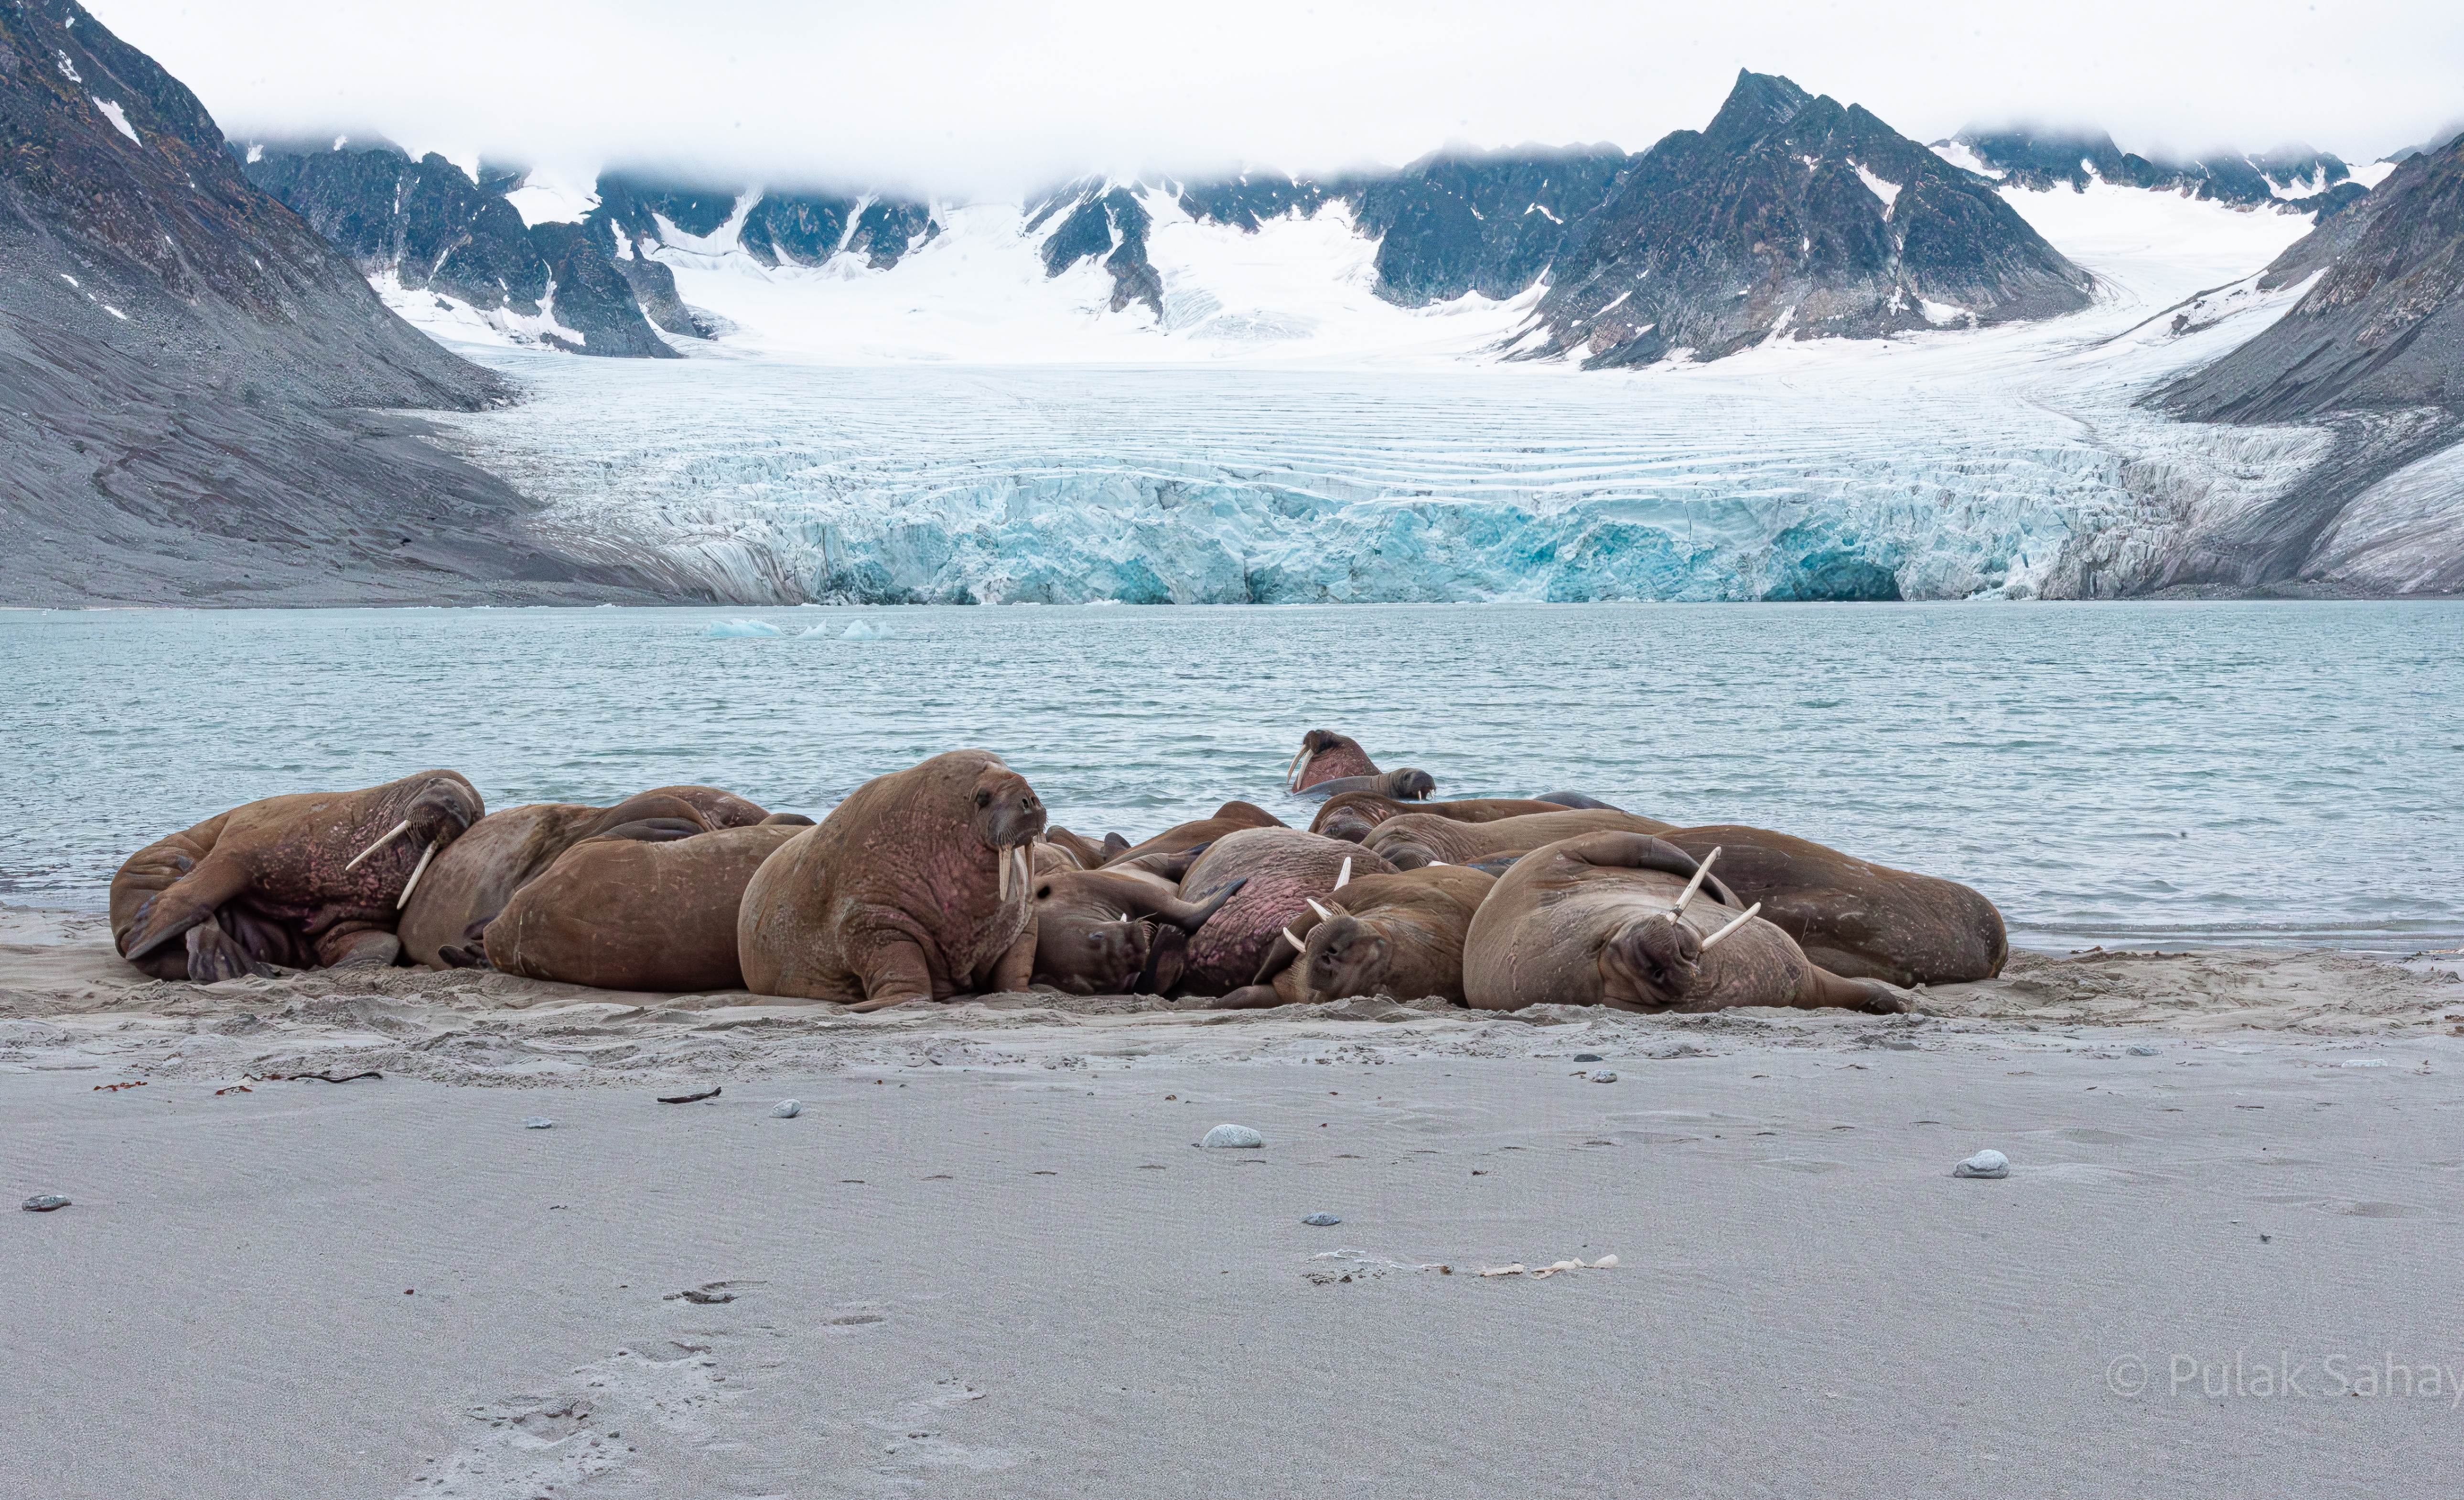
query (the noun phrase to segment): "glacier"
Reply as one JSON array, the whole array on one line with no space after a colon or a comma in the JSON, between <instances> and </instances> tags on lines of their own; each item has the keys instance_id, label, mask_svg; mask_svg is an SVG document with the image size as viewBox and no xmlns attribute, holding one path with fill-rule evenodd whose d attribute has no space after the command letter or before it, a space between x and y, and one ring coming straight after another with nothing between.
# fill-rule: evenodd
<instances>
[{"instance_id":1,"label":"glacier","mask_svg":"<svg viewBox=\"0 0 2464 1500\"><path fill-rule=\"evenodd\" d=\"M2102 597L2142 590L2184 529L2272 496L2327 452L2321 430L2184 425L2138 404L2155 385L2233 347L2299 298L2302 287L2257 292L2254 274L2309 227L2303 219L2100 183L2081 191L2004 189L2008 202L2100 281L2097 305L2064 319L1869 341L1773 341L1723 361L1587 374L1561 363L1500 363L1538 296L1399 308L1375 296L1374 249L1337 210L1267 223L1257 234L1192 220L1160 192L1149 196L1163 313L1105 311L1111 281L1090 262L1047 279L1009 207L935 208L944 231L886 272L844 255L822 267L760 267L733 245L743 209L718 232L656 248L687 302L726 321L728 336L675 362L582 361L525 347L424 293L390 297L407 316L532 391L521 407L442 418L453 443L545 504L538 528L581 546L647 556L715 599L745 603L1076 604Z\"/></svg>"}]
</instances>

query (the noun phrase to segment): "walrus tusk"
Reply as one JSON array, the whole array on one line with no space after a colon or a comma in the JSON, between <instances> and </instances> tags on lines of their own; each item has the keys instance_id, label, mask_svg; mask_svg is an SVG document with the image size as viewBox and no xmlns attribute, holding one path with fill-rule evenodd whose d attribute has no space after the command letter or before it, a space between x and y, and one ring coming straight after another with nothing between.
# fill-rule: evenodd
<instances>
[{"instance_id":1,"label":"walrus tusk","mask_svg":"<svg viewBox=\"0 0 2464 1500\"><path fill-rule=\"evenodd\" d=\"M1314 749L1303 749L1287 775L1287 790L1297 790L1301 780L1306 774L1314 756Z\"/></svg>"},{"instance_id":2,"label":"walrus tusk","mask_svg":"<svg viewBox=\"0 0 2464 1500\"><path fill-rule=\"evenodd\" d=\"M1720 847L1715 847L1698 865L1698 869L1672 909L1672 915L1682 915L1705 880L1709 869L1722 850Z\"/></svg>"},{"instance_id":3,"label":"walrus tusk","mask_svg":"<svg viewBox=\"0 0 2464 1500\"><path fill-rule=\"evenodd\" d=\"M1334 914L1330 909L1313 898L1307 898L1309 906L1323 920L1332 920Z\"/></svg>"},{"instance_id":4,"label":"walrus tusk","mask_svg":"<svg viewBox=\"0 0 2464 1500\"><path fill-rule=\"evenodd\" d=\"M378 850L411 827L410 820L406 819L399 823L362 851L344 867L345 873L356 868Z\"/></svg>"},{"instance_id":5,"label":"walrus tusk","mask_svg":"<svg viewBox=\"0 0 2464 1500\"><path fill-rule=\"evenodd\" d=\"M1351 879L1353 867L1353 857L1347 855L1344 859L1336 879L1333 884L1333 889L1341 890Z\"/></svg>"},{"instance_id":6,"label":"walrus tusk","mask_svg":"<svg viewBox=\"0 0 2464 1500\"><path fill-rule=\"evenodd\" d=\"M1032 874L1032 858L1030 848L1023 845L1017 848L1016 858L1018 866L1018 884L1022 899L1031 899Z\"/></svg>"},{"instance_id":7,"label":"walrus tusk","mask_svg":"<svg viewBox=\"0 0 2464 1500\"><path fill-rule=\"evenodd\" d=\"M1701 952L1706 952L1760 913L1762 903L1756 902L1716 933L1703 939L1701 947Z\"/></svg>"},{"instance_id":8,"label":"walrus tusk","mask_svg":"<svg viewBox=\"0 0 2464 1500\"><path fill-rule=\"evenodd\" d=\"M999 850L999 899L1004 906L1009 898L1014 861L1011 849L1005 848Z\"/></svg>"},{"instance_id":9,"label":"walrus tusk","mask_svg":"<svg viewBox=\"0 0 2464 1500\"><path fill-rule=\"evenodd\" d=\"M420 858L396 903L397 911L406 906L410 894L435 853L437 846L432 840L426 846Z\"/></svg>"},{"instance_id":10,"label":"walrus tusk","mask_svg":"<svg viewBox=\"0 0 2464 1500\"><path fill-rule=\"evenodd\" d=\"M1283 938L1290 943L1296 951L1306 952L1306 943L1291 932L1289 928L1286 927L1282 930L1281 935Z\"/></svg>"}]
</instances>

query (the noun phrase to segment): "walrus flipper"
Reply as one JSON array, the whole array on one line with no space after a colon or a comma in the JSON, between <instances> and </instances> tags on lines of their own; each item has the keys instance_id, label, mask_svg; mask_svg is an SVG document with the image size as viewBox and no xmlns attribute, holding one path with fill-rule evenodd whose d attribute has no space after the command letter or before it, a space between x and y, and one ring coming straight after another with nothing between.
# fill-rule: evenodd
<instances>
[{"instance_id":1,"label":"walrus flipper","mask_svg":"<svg viewBox=\"0 0 2464 1500\"><path fill-rule=\"evenodd\" d=\"M1701 868L1695 859L1677 847L1652 835L1611 829L1579 836L1555 846L1558 857L1597 867L1653 871L1691 879Z\"/></svg>"},{"instance_id":2,"label":"walrus flipper","mask_svg":"<svg viewBox=\"0 0 2464 1500\"><path fill-rule=\"evenodd\" d=\"M692 837L711 831L700 823L672 818L650 818L625 823L592 835L592 839L619 840L649 843L671 842Z\"/></svg>"},{"instance_id":3,"label":"walrus flipper","mask_svg":"<svg viewBox=\"0 0 2464 1500\"><path fill-rule=\"evenodd\" d=\"M275 977L275 967L256 959L244 945L214 921L203 921L185 930L187 980L194 983L209 983L245 977Z\"/></svg>"},{"instance_id":4,"label":"walrus flipper","mask_svg":"<svg viewBox=\"0 0 2464 1500\"><path fill-rule=\"evenodd\" d=\"M1196 932L1247 884L1247 875L1237 878L1202 901L1190 901L1160 893L1144 881L1129 880L1109 892L1124 909L1140 915L1159 917L1191 934Z\"/></svg>"},{"instance_id":5,"label":"walrus flipper","mask_svg":"<svg viewBox=\"0 0 2464 1500\"><path fill-rule=\"evenodd\" d=\"M212 918L218 908L244 893L250 884L250 873L237 859L218 860L209 854L189 872L147 899L139 910L121 948L122 956L133 963Z\"/></svg>"},{"instance_id":6,"label":"walrus flipper","mask_svg":"<svg viewBox=\"0 0 2464 1500\"><path fill-rule=\"evenodd\" d=\"M1191 866L1212 847L1212 840L1178 851L1159 851L1139 856L1134 859L1108 864L1107 869L1140 870L1177 881L1184 876Z\"/></svg>"}]
</instances>

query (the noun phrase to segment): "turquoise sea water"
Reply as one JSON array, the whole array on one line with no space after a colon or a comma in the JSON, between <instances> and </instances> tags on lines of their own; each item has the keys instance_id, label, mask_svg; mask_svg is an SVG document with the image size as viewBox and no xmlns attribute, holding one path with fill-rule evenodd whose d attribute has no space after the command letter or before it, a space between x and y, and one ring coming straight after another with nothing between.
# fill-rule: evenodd
<instances>
[{"instance_id":1,"label":"turquoise sea water","mask_svg":"<svg viewBox=\"0 0 2464 1500\"><path fill-rule=\"evenodd\" d=\"M1139 836L1239 796L1303 823L1312 807L1280 798L1281 773L1304 730L1323 725L1355 735L1383 766L1420 765L1447 795L1524 794L1569 786L1679 823L1745 822L1803 834L1874 859L1968 880L2001 904L2019 942L2320 941L2407 950L2464 940L2464 864L2454 811L2464 797L2464 604L2155 604L2078 606L1470 606L1186 608L666 609L0 612L0 900L98 908L118 861L159 834L270 793L368 784L433 765L462 770L495 807L542 799L607 802L655 783L702 781L818 816L863 780L946 748L991 747L1030 779L1065 827ZM712 636L747 618L783 634ZM846 638L859 619L887 629L880 638Z\"/></svg>"}]
</instances>

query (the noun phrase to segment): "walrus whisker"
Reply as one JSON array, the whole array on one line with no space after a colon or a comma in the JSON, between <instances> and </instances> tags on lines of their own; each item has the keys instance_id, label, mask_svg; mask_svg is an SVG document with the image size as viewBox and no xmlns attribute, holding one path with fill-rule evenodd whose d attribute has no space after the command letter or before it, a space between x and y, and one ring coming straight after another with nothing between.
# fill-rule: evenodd
<instances>
[{"instance_id":1,"label":"walrus whisker","mask_svg":"<svg viewBox=\"0 0 2464 1500\"><path fill-rule=\"evenodd\" d=\"M351 860L344 868L344 873L354 869L390 842L411 827L411 822L405 818Z\"/></svg>"},{"instance_id":2,"label":"walrus whisker","mask_svg":"<svg viewBox=\"0 0 2464 1500\"><path fill-rule=\"evenodd\" d=\"M1706 879L1709 868L1723 850L1716 847L1700 861L1696 871L1678 898L1672 910L1672 915L1682 915Z\"/></svg>"},{"instance_id":3,"label":"walrus whisker","mask_svg":"<svg viewBox=\"0 0 2464 1500\"><path fill-rule=\"evenodd\" d=\"M1703 939L1700 952L1707 952L1718 943L1743 926L1759 913L1762 903L1756 902L1714 934Z\"/></svg>"},{"instance_id":4,"label":"walrus whisker","mask_svg":"<svg viewBox=\"0 0 2464 1500\"><path fill-rule=\"evenodd\" d=\"M1307 898L1309 906L1323 920L1332 920L1334 914L1330 909L1313 898Z\"/></svg>"},{"instance_id":5,"label":"walrus whisker","mask_svg":"<svg viewBox=\"0 0 2464 1500\"><path fill-rule=\"evenodd\" d=\"M1352 856L1345 856L1336 879L1333 883L1333 889L1340 890L1348 883L1352 876L1353 861Z\"/></svg>"},{"instance_id":6,"label":"walrus whisker","mask_svg":"<svg viewBox=\"0 0 2464 1500\"><path fill-rule=\"evenodd\" d=\"M438 845L431 841L426 846L420 858L396 903L397 910L404 909L416 885L435 853Z\"/></svg>"}]
</instances>

